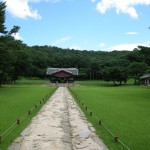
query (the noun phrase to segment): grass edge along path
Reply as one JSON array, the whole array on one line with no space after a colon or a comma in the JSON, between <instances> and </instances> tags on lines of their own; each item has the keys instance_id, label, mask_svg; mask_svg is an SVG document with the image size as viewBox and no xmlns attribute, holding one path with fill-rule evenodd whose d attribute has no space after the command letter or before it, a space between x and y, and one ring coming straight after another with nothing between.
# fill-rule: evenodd
<instances>
[{"instance_id":1,"label":"grass edge along path","mask_svg":"<svg viewBox=\"0 0 150 150\"><path fill-rule=\"evenodd\" d=\"M50 93L49 93L46 95L37 103L33 106L31 106L29 110L26 111L26 113L23 113L25 114L20 116L22 117L16 118L16 122L14 119L14 123L8 128L4 131L1 133L0 134L0 149L4 150L8 148L9 146L19 135L29 124L34 116L36 116L38 112L42 107L49 99L53 94L56 91L57 87L56 87L52 89L51 89Z\"/></svg>"},{"instance_id":2,"label":"grass edge along path","mask_svg":"<svg viewBox=\"0 0 150 150\"><path fill-rule=\"evenodd\" d=\"M111 141L114 146L119 148L119 149L126 150L131 150L123 141L108 128L103 121L99 118L85 105L79 97L72 89L68 87L68 89L72 96L73 96L77 103L84 113L89 121L91 122L96 129L96 131L100 129L101 131L102 129L104 133L105 131L107 135L108 133L108 137L106 138L110 138L109 141ZM103 139L105 144L108 146L107 142L106 141L104 137ZM98 133L97 133L100 138L101 138L100 134Z\"/></svg>"}]
</instances>

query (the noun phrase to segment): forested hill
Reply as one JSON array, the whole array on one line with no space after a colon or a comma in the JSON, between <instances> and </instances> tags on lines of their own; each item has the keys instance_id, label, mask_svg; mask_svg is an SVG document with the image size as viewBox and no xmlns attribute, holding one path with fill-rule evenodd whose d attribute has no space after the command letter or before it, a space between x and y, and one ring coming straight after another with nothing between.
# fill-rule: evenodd
<instances>
[{"instance_id":1,"label":"forested hill","mask_svg":"<svg viewBox=\"0 0 150 150\"><path fill-rule=\"evenodd\" d=\"M35 76L43 78L47 77L46 76L46 69L49 67L75 67L79 69L79 77L77 78L84 79L103 79L108 78L108 72L112 77L113 71L118 72L116 71L123 72L125 77L134 75L134 73L132 72L134 65L138 65L140 72L137 76L141 75L144 73L149 72L148 66L150 66L150 48L144 47L138 47L140 48L133 51L114 51L110 52L102 51L88 51L84 50L82 51L78 50L62 49L57 47L45 46L34 46L30 47L20 41L15 41L12 37L4 36L0 36L1 40L0 47L1 72L1 79L3 79L3 82L7 80L12 80L12 81L16 80L20 76L24 76L31 77Z\"/></svg>"},{"instance_id":2,"label":"forested hill","mask_svg":"<svg viewBox=\"0 0 150 150\"><path fill-rule=\"evenodd\" d=\"M45 46L33 46L31 47L23 43L22 41L16 40L12 37L12 34L16 34L19 31L20 27L14 26L10 31L6 31L5 22L5 3L0 2L0 85L3 83L15 81L20 76L34 77L33 76L44 78L46 77L46 69L49 67L59 67L63 68L68 67L75 67L79 69L79 74L78 79L103 79L107 81L114 81L112 82L118 81L121 85L122 81L126 82L127 78L131 76L135 78L135 81L142 75L145 73L150 73L150 48L141 46L133 51L114 51L110 52L102 51L88 51L84 50L82 51L71 49L73 50L67 49L62 49L57 47Z\"/></svg>"},{"instance_id":3,"label":"forested hill","mask_svg":"<svg viewBox=\"0 0 150 150\"><path fill-rule=\"evenodd\" d=\"M68 67L74 67L79 68L80 72L79 71L80 75L85 76L82 78L88 78L88 79L92 78L93 79L100 78L101 76L101 72L104 67L113 65L115 63L119 64L119 61L126 60L126 56L131 53L127 51L118 52L116 51L111 52L95 51L87 51L85 50L83 51L57 48L58 47L39 46L35 46L30 48L30 52L32 56L33 59L34 57L33 64L35 65L42 69L44 68L51 67L59 67L63 68ZM125 62L123 63L127 63L129 62ZM42 61L42 65L41 63Z\"/></svg>"},{"instance_id":4,"label":"forested hill","mask_svg":"<svg viewBox=\"0 0 150 150\"><path fill-rule=\"evenodd\" d=\"M104 78L104 73L110 68L116 68L124 72L127 72L128 76L132 76L132 72L131 69L133 69L133 65L137 62L141 70L141 74L148 71L149 70L144 68L147 66L150 66L150 48L144 47L138 47L140 48L133 51L114 51L110 52L98 51L88 51L84 50L84 51L56 48L58 47L42 46L34 46L32 47L27 47L28 55L28 59L29 61L26 60L26 69L25 75L30 76L36 76L45 77L46 68L49 67L75 67L79 69L79 78L86 79L99 79ZM28 61L28 66L27 64ZM142 70L145 69L144 71Z\"/></svg>"}]
</instances>

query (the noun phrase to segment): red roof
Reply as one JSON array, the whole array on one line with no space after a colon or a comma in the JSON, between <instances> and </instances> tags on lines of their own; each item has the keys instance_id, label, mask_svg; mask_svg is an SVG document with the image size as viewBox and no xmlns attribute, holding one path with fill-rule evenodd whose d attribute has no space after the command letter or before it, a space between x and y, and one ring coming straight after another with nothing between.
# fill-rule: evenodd
<instances>
[{"instance_id":1,"label":"red roof","mask_svg":"<svg viewBox=\"0 0 150 150\"><path fill-rule=\"evenodd\" d=\"M54 75L52 76L63 78L69 77L73 75L71 72L64 70L61 70L57 71L51 74Z\"/></svg>"}]
</instances>

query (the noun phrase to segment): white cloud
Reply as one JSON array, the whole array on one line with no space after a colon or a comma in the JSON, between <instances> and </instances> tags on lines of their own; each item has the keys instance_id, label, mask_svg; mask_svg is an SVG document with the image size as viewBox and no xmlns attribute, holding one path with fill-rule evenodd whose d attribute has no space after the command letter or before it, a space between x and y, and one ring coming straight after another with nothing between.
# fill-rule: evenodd
<instances>
[{"instance_id":1,"label":"white cloud","mask_svg":"<svg viewBox=\"0 0 150 150\"><path fill-rule=\"evenodd\" d=\"M95 0L91 0L93 3L97 1Z\"/></svg>"},{"instance_id":2,"label":"white cloud","mask_svg":"<svg viewBox=\"0 0 150 150\"><path fill-rule=\"evenodd\" d=\"M37 3L43 1L41 0L27 0L30 2Z\"/></svg>"},{"instance_id":3,"label":"white cloud","mask_svg":"<svg viewBox=\"0 0 150 150\"><path fill-rule=\"evenodd\" d=\"M105 46L107 44L104 43L100 43L99 46L101 48Z\"/></svg>"},{"instance_id":4,"label":"white cloud","mask_svg":"<svg viewBox=\"0 0 150 150\"><path fill-rule=\"evenodd\" d=\"M120 50L118 51L123 50L127 50L132 51L135 47L136 49L138 45L136 44L121 44L119 45L115 45L108 49L113 50Z\"/></svg>"},{"instance_id":5,"label":"white cloud","mask_svg":"<svg viewBox=\"0 0 150 150\"><path fill-rule=\"evenodd\" d=\"M57 40L52 43L52 46L59 46L64 43L70 40L72 38L70 36L67 36L63 37Z\"/></svg>"},{"instance_id":6,"label":"white cloud","mask_svg":"<svg viewBox=\"0 0 150 150\"><path fill-rule=\"evenodd\" d=\"M26 0L6 0L7 10L12 14L17 17L25 19L25 18L30 17L36 19L41 19L41 16L39 15L37 10L32 10L29 5L28 2L30 1Z\"/></svg>"},{"instance_id":7,"label":"white cloud","mask_svg":"<svg viewBox=\"0 0 150 150\"><path fill-rule=\"evenodd\" d=\"M83 49L79 46L77 45L73 45L68 48L70 49L79 50Z\"/></svg>"},{"instance_id":8,"label":"white cloud","mask_svg":"<svg viewBox=\"0 0 150 150\"><path fill-rule=\"evenodd\" d=\"M26 19L28 17L35 18L33 19L40 20L42 18L36 9L34 11L29 5L29 3L37 3L42 1L54 3L62 1L60 0L4 0L2 1L6 1L7 9L7 11L13 15L14 16L19 18Z\"/></svg>"},{"instance_id":9,"label":"white cloud","mask_svg":"<svg viewBox=\"0 0 150 150\"><path fill-rule=\"evenodd\" d=\"M137 32L127 32L124 34L129 35L137 35L139 33Z\"/></svg>"},{"instance_id":10,"label":"white cloud","mask_svg":"<svg viewBox=\"0 0 150 150\"><path fill-rule=\"evenodd\" d=\"M150 0L101 0L101 1L97 3L97 8L96 6L97 11L98 11L102 14L103 14L108 10L112 8L115 8L117 13L119 14L120 13L125 13L129 15L133 18L138 18L138 14L135 8L133 7L136 5L150 5Z\"/></svg>"},{"instance_id":11,"label":"white cloud","mask_svg":"<svg viewBox=\"0 0 150 150\"><path fill-rule=\"evenodd\" d=\"M134 49L139 47L137 46L144 46L149 47L150 45L149 43L135 43L133 44L125 44L115 45L109 48L108 47L108 51L117 50L119 51L124 50L132 51Z\"/></svg>"},{"instance_id":12,"label":"white cloud","mask_svg":"<svg viewBox=\"0 0 150 150\"><path fill-rule=\"evenodd\" d=\"M34 2L35 3L43 1L54 3L62 1L60 0L27 0L30 2Z\"/></svg>"},{"instance_id":13,"label":"white cloud","mask_svg":"<svg viewBox=\"0 0 150 150\"><path fill-rule=\"evenodd\" d=\"M19 33L13 33L12 36L17 40L21 40L22 42L23 39L20 35Z\"/></svg>"}]
</instances>

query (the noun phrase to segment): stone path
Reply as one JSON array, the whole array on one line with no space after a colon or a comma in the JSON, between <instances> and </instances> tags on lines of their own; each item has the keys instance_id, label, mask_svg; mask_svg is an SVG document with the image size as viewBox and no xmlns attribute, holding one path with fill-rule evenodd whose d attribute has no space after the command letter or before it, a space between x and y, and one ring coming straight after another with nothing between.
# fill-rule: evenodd
<instances>
[{"instance_id":1,"label":"stone path","mask_svg":"<svg viewBox=\"0 0 150 150\"><path fill-rule=\"evenodd\" d=\"M32 122L31 123L12 144L8 149L9 150L107 150L106 146L103 143L97 136L94 129L90 123L88 123L85 117L68 91L66 87L59 87L57 90L50 99L43 107L39 112L37 116L33 118Z\"/></svg>"}]
</instances>

